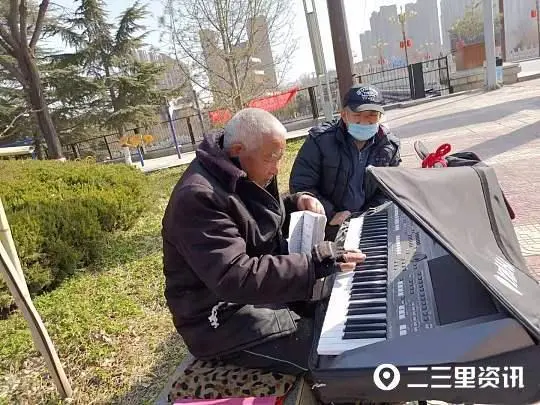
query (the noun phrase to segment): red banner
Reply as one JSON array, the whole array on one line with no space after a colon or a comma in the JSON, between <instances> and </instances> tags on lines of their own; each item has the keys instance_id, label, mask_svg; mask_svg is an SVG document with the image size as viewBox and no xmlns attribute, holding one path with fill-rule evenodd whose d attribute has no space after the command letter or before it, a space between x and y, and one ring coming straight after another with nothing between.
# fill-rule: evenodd
<instances>
[{"instance_id":1,"label":"red banner","mask_svg":"<svg viewBox=\"0 0 540 405\"><path fill-rule=\"evenodd\" d=\"M221 109L223 110L209 111L209 117L212 123L216 124L217 123L226 123L232 116L230 111L225 109Z\"/></svg>"},{"instance_id":2,"label":"red banner","mask_svg":"<svg viewBox=\"0 0 540 405\"><path fill-rule=\"evenodd\" d=\"M291 90L270 96L256 99L250 101L249 104L250 107L260 108L270 112L278 110L286 106L296 95L298 88L293 88Z\"/></svg>"},{"instance_id":3,"label":"red banner","mask_svg":"<svg viewBox=\"0 0 540 405\"><path fill-rule=\"evenodd\" d=\"M297 87L285 92L279 93L273 95L251 100L248 104L249 107L260 108L270 112L278 110L286 106L296 95L298 91ZM209 112L209 117L212 123L217 124L222 124L227 122L232 116L231 112L225 108L220 110L212 111Z\"/></svg>"}]
</instances>

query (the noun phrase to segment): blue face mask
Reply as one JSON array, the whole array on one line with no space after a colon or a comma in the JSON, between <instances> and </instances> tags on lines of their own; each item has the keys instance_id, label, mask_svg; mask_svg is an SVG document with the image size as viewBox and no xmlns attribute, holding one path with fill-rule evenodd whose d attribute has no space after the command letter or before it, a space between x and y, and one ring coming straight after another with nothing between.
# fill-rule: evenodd
<instances>
[{"instance_id":1,"label":"blue face mask","mask_svg":"<svg viewBox=\"0 0 540 405\"><path fill-rule=\"evenodd\" d=\"M379 127L379 123L371 124L362 124L350 123L346 126L348 127L348 131L352 137L359 141L364 141L368 140L374 136L378 131Z\"/></svg>"}]
</instances>

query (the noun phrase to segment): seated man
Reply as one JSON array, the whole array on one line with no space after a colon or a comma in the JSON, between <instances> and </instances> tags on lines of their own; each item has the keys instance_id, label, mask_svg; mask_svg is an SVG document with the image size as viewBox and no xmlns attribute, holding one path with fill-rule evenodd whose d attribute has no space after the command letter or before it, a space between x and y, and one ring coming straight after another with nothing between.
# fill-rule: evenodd
<instances>
[{"instance_id":1,"label":"seated man","mask_svg":"<svg viewBox=\"0 0 540 405\"><path fill-rule=\"evenodd\" d=\"M195 158L174 188L162 222L164 273L166 280L165 295L176 327L192 355L202 360L221 360L244 367L259 368L296 375L306 371L312 338L309 320L291 309L311 300L316 281L338 271L350 271L366 257L359 252L339 252L331 242L324 242L314 247L312 255L289 253L284 235L289 213L296 210L308 210L323 213L322 205L314 197L304 193L293 194L282 200L278 192L276 175L286 144L285 139L286 129L274 116L264 110L249 108L239 112L228 122L222 135L207 136L198 149Z\"/></svg>"},{"instance_id":2,"label":"seated man","mask_svg":"<svg viewBox=\"0 0 540 405\"><path fill-rule=\"evenodd\" d=\"M333 240L342 222L353 212L359 212L382 202L381 197L372 190L367 189L364 180L365 169L368 165L377 166L398 166L401 161L399 150L400 140L379 123L383 114L382 99L377 89L368 85L357 85L352 87L345 96L340 120L322 124L311 129L295 160L290 176L290 189L292 193L306 191L312 193L322 202L328 220L327 239Z\"/></svg>"}]
</instances>

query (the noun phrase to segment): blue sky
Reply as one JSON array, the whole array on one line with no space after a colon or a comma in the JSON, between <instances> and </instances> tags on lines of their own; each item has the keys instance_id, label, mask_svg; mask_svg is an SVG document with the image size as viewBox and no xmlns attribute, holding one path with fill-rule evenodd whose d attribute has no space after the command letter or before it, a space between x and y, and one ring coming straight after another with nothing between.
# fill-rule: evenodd
<instances>
[{"instance_id":1,"label":"blue sky","mask_svg":"<svg viewBox=\"0 0 540 405\"><path fill-rule=\"evenodd\" d=\"M370 28L369 19L372 12L377 11L380 6L395 4L404 4L408 2L414 2L414 0L345 0L349 38L355 62L360 60L361 56L359 34ZM304 73L308 73L314 71L313 61L302 0L290 0L293 4L293 9L296 15L295 34L298 39L298 49L294 55L291 67L286 77L287 81L293 81ZM315 0L327 69L334 69L335 65L328 17L326 0ZM153 14L147 17L146 24L149 30L158 30L157 18L162 14L163 5L161 0L146 0L147 7ZM116 17L126 8L133 4L133 0L104 0L111 17ZM159 42L159 32L154 32L148 38L149 43L157 48L166 50L165 46ZM72 0L53 0L55 4L71 9L75 9L79 2ZM59 40L49 44L60 49L65 48Z\"/></svg>"}]
</instances>

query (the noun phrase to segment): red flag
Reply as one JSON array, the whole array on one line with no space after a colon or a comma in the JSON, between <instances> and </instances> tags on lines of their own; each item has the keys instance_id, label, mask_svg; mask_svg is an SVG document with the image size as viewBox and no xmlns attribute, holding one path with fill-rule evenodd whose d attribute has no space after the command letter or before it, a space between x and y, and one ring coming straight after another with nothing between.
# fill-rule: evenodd
<instances>
[{"instance_id":1,"label":"red flag","mask_svg":"<svg viewBox=\"0 0 540 405\"><path fill-rule=\"evenodd\" d=\"M278 110L286 106L296 95L298 91L297 86L291 90L273 95L252 100L248 103L250 107L260 108L270 112Z\"/></svg>"},{"instance_id":2,"label":"red flag","mask_svg":"<svg viewBox=\"0 0 540 405\"><path fill-rule=\"evenodd\" d=\"M288 91L272 95L251 100L248 104L249 107L260 108L270 112L278 110L286 106L296 95L298 88L296 87ZM209 112L209 117L212 123L226 123L232 116L231 112L227 109L222 109Z\"/></svg>"},{"instance_id":3,"label":"red flag","mask_svg":"<svg viewBox=\"0 0 540 405\"><path fill-rule=\"evenodd\" d=\"M210 111L209 112L209 117L213 124L214 123L226 123L232 116L230 111L226 109L220 109L222 110Z\"/></svg>"}]
</instances>

